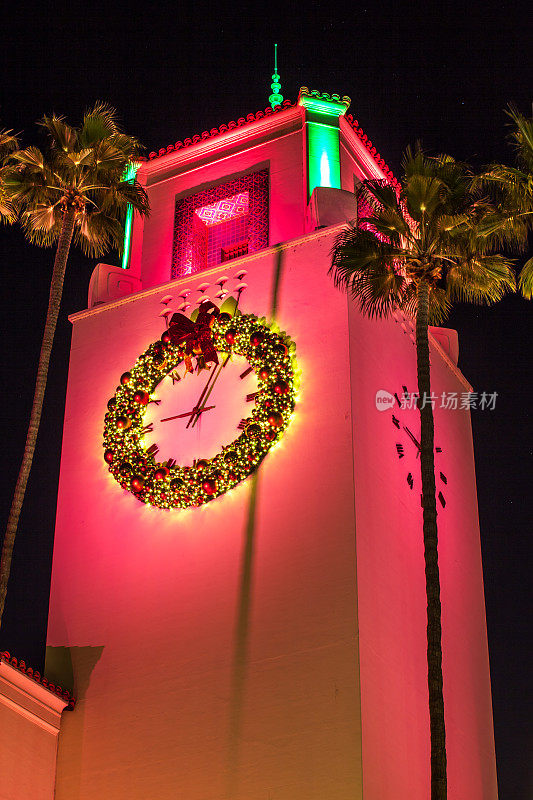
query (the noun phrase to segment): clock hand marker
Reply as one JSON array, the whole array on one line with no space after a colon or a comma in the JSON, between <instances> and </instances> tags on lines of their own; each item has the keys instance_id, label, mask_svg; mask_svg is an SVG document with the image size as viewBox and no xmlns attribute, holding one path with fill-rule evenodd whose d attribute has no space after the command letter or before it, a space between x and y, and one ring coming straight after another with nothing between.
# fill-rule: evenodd
<instances>
[{"instance_id":1,"label":"clock hand marker","mask_svg":"<svg viewBox=\"0 0 533 800\"><path fill-rule=\"evenodd\" d=\"M222 371L232 356L229 352L223 364L221 364L215 377L203 401L203 404L200 408L196 415L192 421L192 427L194 428L199 419L203 409L205 405L209 399L209 396L213 390L213 388L219 377ZM188 429L190 419L186 426ZM207 385L205 388L207 389Z\"/></svg>"},{"instance_id":2,"label":"clock hand marker","mask_svg":"<svg viewBox=\"0 0 533 800\"><path fill-rule=\"evenodd\" d=\"M210 406L204 406L203 408L199 409L196 407L191 411L172 416L159 420L162 422L187 417L191 415L191 413L198 413L198 415L208 410L215 408L215 404Z\"/></svg>"},{"instance_id":3,"label":"clock hand marker","mask_svg":"<svg viewBox=\"0 0 533 800\"><path fill-rule=\"evenodd\" d=\"M420 444L414 435L407 426L403 426L403 428L406 432L417 448L420 453L421 450L421 446Z\"/></svg>"},{"instance_id":4,"label":"clock hand marker","mask_svg":"<svg viewBox=\"0 0 533 800\"><path fill-rule=\"evenodd\" d=\"M215 384L222 370L227 364L231 356L231 350L227 356L223 364L220 365L211 385L211 381L215 374L215 370L212 371L205 387L199 399L196 407L200 407L200 411L195 413L194 409L186 426L187 429L192 422L193 428L196 423L202 410L201 408L202 400L204 407ZM244 283L238 290L238 296L232 317L234 318L236 315L241 296L242 291L245 287Z\"/></svg>"}]
</instances>

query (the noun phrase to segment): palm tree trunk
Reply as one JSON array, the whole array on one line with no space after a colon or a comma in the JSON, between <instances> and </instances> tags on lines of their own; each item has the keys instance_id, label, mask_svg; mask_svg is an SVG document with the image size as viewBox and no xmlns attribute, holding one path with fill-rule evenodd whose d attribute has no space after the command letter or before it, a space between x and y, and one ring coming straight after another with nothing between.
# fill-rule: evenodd
<instances>
[{"instance_id":1,"label":"palm tree trunk","mask_svg":"<svg viewBox=\"0 0 533 800\"><path fill-rule=\"evenodd\" d=\"M52 348L61 301L66 266L76 218L76 209L70 206L65 214L59 239L51 281L48 308L41 347L32 407L23 457L15 488L4 539L0 563L0 627L4 609L13 551L18 524L34 454L41 416Z\"/></svg>"},{"instance_id":2,"label":"palm tree trunk","mask_svg":"<svg viewBox=\"0 0 533 800\"><path fill-rule=\"evenodd\" d=\"M420 417L421 423L421 465L424 549L427 609L427 654L431 755L431 800L446 800L447 792L445 730L443 691L440 587L438 560L438 543L435 474L434 467L434 424L431 391L428 329L429 307L429 285L424 281L420 281L418 288L416 328L417 366Z\"/></svg>"}]
</instances>

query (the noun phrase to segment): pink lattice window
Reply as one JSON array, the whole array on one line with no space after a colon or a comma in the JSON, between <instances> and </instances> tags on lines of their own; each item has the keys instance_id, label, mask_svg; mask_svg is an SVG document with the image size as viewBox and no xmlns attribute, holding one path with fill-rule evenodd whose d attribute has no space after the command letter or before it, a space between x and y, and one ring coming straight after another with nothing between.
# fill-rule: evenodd
<instances>
[{"instance_id":1,"label":"pink lattice window","mask_svg":"<svg viewBox=\"0 0 533 800\"><path fill-rule=\"evenodd\" d=\"M268 246L268 170L262 170L176 201L172 277L174 278L193 273L247 253L256 251Z\"/></svg>"}]
</instances>

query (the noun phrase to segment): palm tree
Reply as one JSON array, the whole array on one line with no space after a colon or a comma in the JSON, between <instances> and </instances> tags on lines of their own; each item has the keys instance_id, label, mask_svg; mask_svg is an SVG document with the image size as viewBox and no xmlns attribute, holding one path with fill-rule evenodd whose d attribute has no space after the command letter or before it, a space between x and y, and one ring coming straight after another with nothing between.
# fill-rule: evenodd
<instances>
[{"instance_id":1,"label":"palm tree","mask_svg":"<svg viewBox=\"0 0 533 800\"><path fill-rule=\"evenodd\" d=\"M24 452L6 528L0 563L0 624L4 607L16 531L32 463L41 416L50 358L61 299L65 272L71 243L79 244L85 254L94 257L101 256L112 247L121 248L123 233L123 223L128 205L145 216L149 213L147 194L137 181L124 179L128 168L141 152L137 140L121 132L117 124L115 110L105 104L99 103L85 114L81 126L76 128L68 125L62 117L46 115L40 123L48 134L49 146L45 155L35 146L13 152L3 170L3 179L8 199L18 211L25 234L31 242L43 246L57 245L50 287L49 302L39 358L33 401Z\"/></svg>"},{"instance_id":2,"label":"palm tree","mask_svg":"<svg viewBox=\"0 0 533 800\"><path fill-rule=\"evenodd\" d=\"M528 235L533 229L533 118L527 118L511 105L507 113L514 124L509 137L515 153L516 166L512 167L502 164L492 164L476 179L475 184L489 190L496 202L497 210L487 221L485 227L486 232L497 236L502 244L511 246L519 251L524 251L528 244ZM519 277L519 287L526 298L533 299L533 257L525 262Z\"/></svg>"},{"instance_id":3,"label":"palm tree","mask_svg":"<svg viewBox=\"0 0 533 800\"><path fill-rule=\"evenodd\" d=\"M397 308L416 318L416 347L419 400L424 549L427 605L427 660L431 750L431 800L446 800L447 784L441 636L441 615L434 463L434 424L431 395L428 324L442 322L455 300L492 304L514 287L514 275L509 261L500 255L488 252L488 240L479 236L477 226L487 210L483 203L475 202L466 168L446 155L432 160L418 148L413 154L408 148L403 160L404 175L398 189L377 180L364 182L359 189L358 206L366 208L368 216L341 232L332 251L332 273L336 284L358 300L363 314L372 317L387 317Z\"/></svg>"},{"instance_id":4,"label":"palm tree","mask_svg":"<svg viewBox=\"0 0 533 800\"><path fill-rule=\"evenodd\" d=\"M3 179L4 171L3 164L10 153L17 148L18 144L17 139L12 133L12 131L0 130L0 165L0 221L9 223L14 221L15 217L15 212L13 204L7 194Z\"/></svg>"}]
</instances>

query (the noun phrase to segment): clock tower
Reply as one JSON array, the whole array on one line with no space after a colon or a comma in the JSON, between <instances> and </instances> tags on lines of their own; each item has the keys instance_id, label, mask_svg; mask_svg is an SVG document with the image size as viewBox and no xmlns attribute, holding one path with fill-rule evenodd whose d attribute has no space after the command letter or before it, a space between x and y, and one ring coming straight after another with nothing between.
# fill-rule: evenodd
<instances>
[{"instance_id":1,"label":"clock tower","mask_svg":"<svg viewBox=\"0 0 533 800\"><path fill-rule=\"evenodd\" d=\"M395 179L348 109L350 99L301 88L297 104L282 100L278 87L271 107L154 152L138 166L137 177L149 193L151 218L128 218L123 266L98 265L90 281L88 307L74 315L58 501L47 653L49 675L64 686L71 679L78 704L61 722L55 800L182 798L189 800L426 800L429 794L429 722L426 681L426 610L418 451L418 413L403 400L417 387L413 322L400 314L389 320L369 321L327 275L334 238L356 214L354 188L365 178ZM493 800L497 798L489 671L473 452L469 411L435 404L446 725L450 799ZM436 328L431 339L432 386L436 397L467 394L471 388L457 366L458 341L454 331Z\"/></svg>"}]
</instances>

